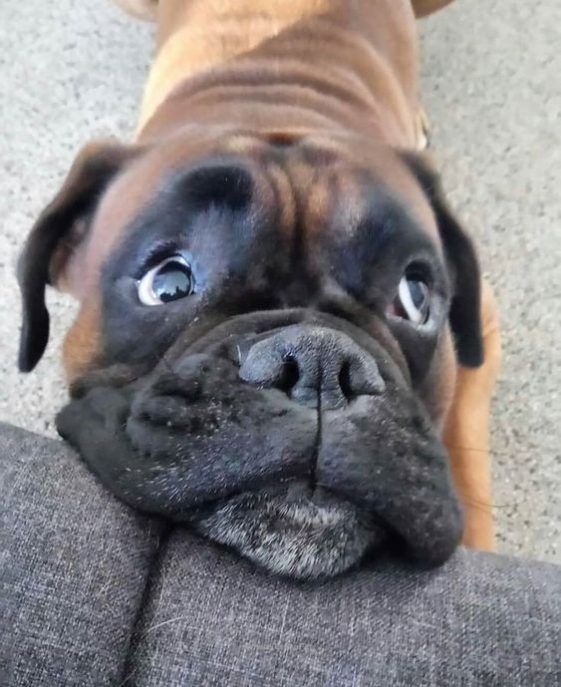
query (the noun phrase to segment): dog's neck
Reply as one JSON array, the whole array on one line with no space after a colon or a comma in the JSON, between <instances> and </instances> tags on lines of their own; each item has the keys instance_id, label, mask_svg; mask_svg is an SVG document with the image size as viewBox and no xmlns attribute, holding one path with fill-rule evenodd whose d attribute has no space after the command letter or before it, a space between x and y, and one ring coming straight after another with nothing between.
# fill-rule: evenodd
<instances>
[{"instance_id":1,"label":"dog's neck","mask_svg":"<svg viewBox=\"0 0 561 687\"><path fill-rule=\"evenodd\" d=\"M374 137L405 148L414 145L416 136L416 38L413 12L409 0L237 0L159 0L157 23L157 54L146 85L138 129L141 139L148 131L148 137L181 125L192 116L194 109L189 105L178 107L182 92L196 78L198 94L222 72L230 72L238 64L251 68L252 75L243 94L244 106L252 99L252 86L267 87L270 72L260 66L274 62L279 73L286 74L287 87L296 86L301 78L303 88L310 88L305 79L321 74L322 83L316 83L315 89L326 98L338 98L348 109L351 102L356 100L356 109L362 109L361 120L369 123ZM267 129L286 124L284 115L279 112L278 122L259 103L255 101L256 120ZM318 102L298 117L304 127L312 127L321 120L322 103ZM245 113L244 123L250 128L255 126ZM335 122L346 127L353 124L348 121ZM235 110L235 104L230 102L230 111ZM297 60L301 69L293 69Z\"/></svg>"},{"instance_id":2,"label":"dog's neck","mask_svg":"<svg viewBox=\"0 0 561 687\"><path fill-rule=\"evenodd\" d=\"M168 0L159 0L157 41L159 46L164 45L175 33L184 32L203 48L205 54L199 67L207 67L229 59L256 46L264 40L275 36L298 21L311 16L329 13L337 3L332 0Z\"/></svg>"}]
</instances>

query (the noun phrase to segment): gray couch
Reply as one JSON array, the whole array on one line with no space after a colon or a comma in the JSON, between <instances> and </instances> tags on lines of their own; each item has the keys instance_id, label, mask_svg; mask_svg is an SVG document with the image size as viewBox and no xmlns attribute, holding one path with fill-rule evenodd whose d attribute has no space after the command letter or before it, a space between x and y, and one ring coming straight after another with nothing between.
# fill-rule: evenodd
<instances>
[{"instance_id":1,"label":"gray couch","mask_svg":"<svg viewBox=\"0 0 561 687\"><path fill-rule=\"evenodd\" d=\"M424 573L383 561L320 585L297 584L266 576L233 555L202 542L188 531L136 514L106 493L67 445L5 425L0 427L0 686L116 685L319 686L345 687L374 686L561 685L561 568L461 549L447 565Z\"/></svg>"}]
</instances>

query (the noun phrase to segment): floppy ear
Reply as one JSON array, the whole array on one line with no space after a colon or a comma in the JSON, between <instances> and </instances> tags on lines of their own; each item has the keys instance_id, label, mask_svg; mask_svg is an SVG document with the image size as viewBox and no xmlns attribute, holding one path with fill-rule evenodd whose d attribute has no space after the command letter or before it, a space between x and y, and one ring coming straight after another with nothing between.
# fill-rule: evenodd
<instances>
[{"instance_id":1,"label":"floppy ear","mask_svg":"<svg viewBox=\"0 0 561 687\"><path fill-rule=\"evenodd\" d=\"M404 159L417 178L431 204L436 219L452 281L453 293L449 316L451 328L454 335L458 359L461 365L468 367L479 367L483 362L483 344L481 324L481 277L478 259L473 243L452 213L446 201L439 177L426 160L417 154L405 153Z\"/></svg>"},{"instance_id":2,"label":"floppy ear","mask_svg":"<svg viewBox=\"0 0 561 687\"><path fill-rule=\"evenodd\" d=\"M32 370L43 355L49 336L49 316L45 301L46 284L56 284L69 258L86 236L91 217L104 190L123 166L137 152L134 148L108 142L93 142L84 147L74 162L61 189L52 201L43 211L30 232L18 262L17 275L22 297L22 323L18 364L20 371L27 372Z\"/></svg>"}]
</instances>

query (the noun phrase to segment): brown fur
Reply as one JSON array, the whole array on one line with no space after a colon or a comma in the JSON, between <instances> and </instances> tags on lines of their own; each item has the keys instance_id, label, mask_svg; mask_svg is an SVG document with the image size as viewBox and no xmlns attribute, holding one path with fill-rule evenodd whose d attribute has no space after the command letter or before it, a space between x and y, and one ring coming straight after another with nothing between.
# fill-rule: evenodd
<instances>
[{"instance_id":1,"label":"brown fur","mask_svg":"<svg viewBox=\"0 0 561 687\"><path fill-rule=\"evenodd\" d=\"M158 51L146 85L136 143L149 151L137 160L134 156L102 201L91 236L80 260L80 281L95 286L100 265L129 218L135 214L164 170L211 151L218 137L223 142L225 121L233 132L228 141L228 149L242 151L258 162L263 141L307 136L329 156L330 150L356 164L365 164L396 186L430 231L438 232L429 204L402 167L384 153L383 145L410 151L419 148L419 110L416 81L417 62L414 19L446 5L449 0L417 0L413 8L408 0L365 0L351 4L346 0L187 0L162 0L158 3L125 1L135 13L157 17ZM457 369L449 336L444 340L435 363L441 381L435 414L445 426L445 440L451 456L454 477L467 510L464 544L484 548L493 547L488 449L489 402L498 365L499 347L494 303L486 289L484 307L486 363L477 370ZM64 353L69 378L85 370L94 356L99 324L95 302L84 302L77 321L67 336ZM325 188L312 184L309 167L290 170L301 179L301 186L308 188L308 212L324 215L329 196ZM280 169L269 170L283 198L284 220L289 227L294 200ZM360 132L373 143L367 152L345 138L345 131ZM180 142L166 139L184 129ZM337 183L345 183L344 170ZM127 194L118 192L126 184Z\"/></svg>"}]
</instances>

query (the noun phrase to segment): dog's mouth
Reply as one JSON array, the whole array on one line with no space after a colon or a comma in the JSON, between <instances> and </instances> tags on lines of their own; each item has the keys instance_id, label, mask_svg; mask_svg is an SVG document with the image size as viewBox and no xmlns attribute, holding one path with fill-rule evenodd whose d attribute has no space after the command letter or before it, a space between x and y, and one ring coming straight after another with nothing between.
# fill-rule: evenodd
<instances>
[{"instance_id":1,"label":"dog's mouth","mask_svg":"<svg viewBox=\"0 0 561 687\"><path fill-rule=\"evenodd\" d=\"M345 328L334 318L318 316L311 322L283 322L258 328L248 326L249 318L237 318L232 326L216 328L206 340L200 339L154 370L150 376L127 387L96 387L65 408L58 421L60 432L76 444L91 467L116 494L137 508L188 523L207 538L230 547L271 572L302 579L333 576L357 564L365 554L393 538L403 544L402 549L425 564L437 564L449 557L460 539L462 524L460 509L449 478L446 455L423 408L393 360L371 337L353 328Z\"/></svg>"},{"instance_id":2,"label":"dog's mouth","mask_svg":"<svg viewBox=\"0 0 561 687\"><path fill-rule=\"evenodd\" d=\"M368 515L351 503L320 487L312 488L302 481L296 481L290 484L264 488L257 492L240 494L207 509L194 513L189 520L196 531L213 541L231 548L257 565L272 573L297 579L319 579L340 574L358 563L366 553L375 549L385 541L388 532L373 515Z\"/></svg>"}]
</instances>

